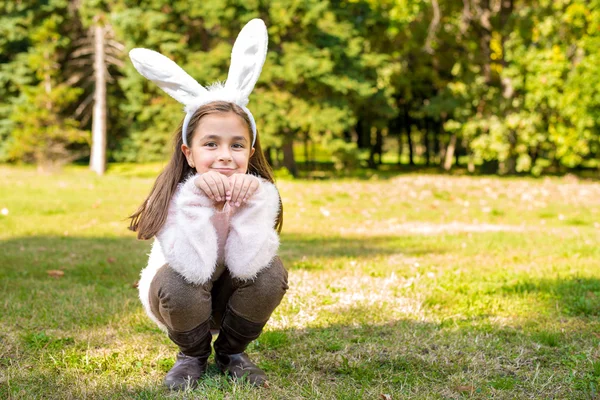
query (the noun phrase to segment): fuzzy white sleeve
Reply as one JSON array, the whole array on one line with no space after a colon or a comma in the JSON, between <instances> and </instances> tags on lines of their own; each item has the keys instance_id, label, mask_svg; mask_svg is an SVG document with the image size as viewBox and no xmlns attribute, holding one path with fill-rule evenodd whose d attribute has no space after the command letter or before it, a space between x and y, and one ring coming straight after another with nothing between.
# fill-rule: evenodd
<instances>
[{"instance_id":1,"label":"fuzzy white sleeve","mask_svg":"<svg viewBox=\"0 0 600 400\"><path fill-rule=\"evenodd\" d=\"M156 236L163 251L166 262L189 282L195 284L203 284L209 280L214 272L217 260L217 238L215 229L210 220L214 212L212 201L199 189L195 186L194 179L198 176L194 175L180 185L169 206L168 216L164 226Z\"/></svg>"},{"instance_id":2,"label":"fuzzy white sleeve","mask_svg":"<svg viewBox=\"0 0 600 400\"><path fill-rule=\"evenodd\" d=\"M277 189L272 183L259 179L260 183L259 189L253 195L248 202L238 208L236 212L232 217L230 223L230 230L225 247L225 263L233 277L244 280L253 279L263 268L267 267L276 254L279 246L279 236L274 228L279 209L279 195Z\"/></svg>"}]
</instances>

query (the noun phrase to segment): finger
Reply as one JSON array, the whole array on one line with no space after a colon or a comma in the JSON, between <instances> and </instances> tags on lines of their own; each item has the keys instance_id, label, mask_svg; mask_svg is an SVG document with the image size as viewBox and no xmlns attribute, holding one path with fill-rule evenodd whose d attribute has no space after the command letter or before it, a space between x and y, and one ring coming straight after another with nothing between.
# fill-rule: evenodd
<instances>
[{"instance_id":1,"label":"finger","mask_svg":"<svg viewBox=\"0 0 600 400\"><path fill-rule=\"evenodd\" d=\"M233 174L235 175L230 176L228 180L229 182L229 186L227 194L227 201L232 201L233 196L234 192L237 175Z\"/></svg>"},{"instance_id":2,"label":"finger","mask_svg":"<svg viewBox=\"0 0 600 400\"><path fill-rule=\"evenodd\" d=\"M250 199L259 187L259 183L258 179L253 179L252 178L251 183L245 196L244 197L243 201L246 202Z\"/></svg>"},{"instance_id":3,"label":"finger","mask_svg":"<svg viewBox=\"0 0 600 400\"><path fill-rule=\"evenodd\" d=\"M221 174L216 175L216 183L219 194L218 195L218 201L225 200L226 194L226 190L224 181L227 177Z\"/></svg>"},{"instance_id":4,"label":"finger","mask_svg":"<svg viewBox=\"0 0 600 400\"><path fill-rule=\"evenodd\" d=\"M225 197L226 199L229 193L230 196L231 190L231 185L230 181L228 177L224 175L222 175L222 178L225 190Z\"/></svg>"},{"instance_id":5,"label":"finger","mask_svg":"<svg viewBox=\"0 0 600 400\"><path fill-rule=\"evenodd\" d=\"M213 197L212 192L204 177L202 177L196 181L196 185L204 192L204 194L212 200L214 200Z\"/></svg>"},{"instance_id":6,"label":"finger","mask_svg":"<svg viewBox=\"0 0 600 400\"><path fill-rule=\"evenodd\" d=\"M240 194L238 198L238 202L235 204L238 206L243 202L247 195L247 193L252 182L252 178L246 177L244 178L242 187L240 191Z\"/></svg>"},{"instance_id":7,"label":"finger","mask_svg":"<svg viewBox=\"0 0 600 400\"><path fill-rule=\"evenodd\" d=\"M234 204L238 205L239 200L239 196L242 188L243 182L243 178L241 177L237 177L233 186L232 194L232 198L231 202Z\"/></svg>"},{"instance_id":8,"label":"finger","mask_svg":"<svg viewBox=\"0 0 600 400\"><path fill-rule=\"evenodd\" d=\"M205 174L206 178L207 184L211 192L212 196L211 198L215 201L220 201L219 199L219 195L218 191L217 184L215 177L211 174Z\"/></svg>"}]
</instances>

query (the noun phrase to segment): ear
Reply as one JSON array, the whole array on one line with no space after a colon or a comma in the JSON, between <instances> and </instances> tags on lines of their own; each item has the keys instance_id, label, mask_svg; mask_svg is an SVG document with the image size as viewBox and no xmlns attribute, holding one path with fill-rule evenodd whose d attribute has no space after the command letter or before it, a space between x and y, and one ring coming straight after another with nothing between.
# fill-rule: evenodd
<instances>
[{"instance_id":1,"label":"ear","mask_svg":"<svg viewBox=\"0 0 600 400\"><path fill-rule=\"evenodd\" d=\"M267 28L261 19L253 19L245 25L239 34L235 42L232 50L231 63L227 79L224 88L236 91L242 94L244 99L247 99L254 87L260 75L267 54L268 38Z\"/></svg>"},{"instance_id":2,"label":"ear","mask_svg":"<svg viewBox=\"0 0 600 400\"><path fill-rule=\"evenodd\" d=\"M255 149L253 146L250 151L249 158L250 158L254 155L255 151Z\"/></svg>"},{"instance_id":3,"label":"ear","mask_svg":"<svg viewBox=\"0 0 600 400\"><path fill-rule=\"evenodd\" d=\"M187 161L189 166L193 168L195 167L195 166L193 161L191 149L186 145L182 143L181 150L186 158Z\"/></svg>"},{"instance_id":4,"label":"ear","mask_svg":"<svg viewBox=\"0 0 600 400\"><path fill-rule=\"evenodd\" d=\"M155 83L164 91L179 102L185 105L190 104L197 97L207 93L207 90L203 87L172 60L157 52L151 50L140 48L134 48L128 53L136 70L142 75Z\"/></svg>"}]
</instances>

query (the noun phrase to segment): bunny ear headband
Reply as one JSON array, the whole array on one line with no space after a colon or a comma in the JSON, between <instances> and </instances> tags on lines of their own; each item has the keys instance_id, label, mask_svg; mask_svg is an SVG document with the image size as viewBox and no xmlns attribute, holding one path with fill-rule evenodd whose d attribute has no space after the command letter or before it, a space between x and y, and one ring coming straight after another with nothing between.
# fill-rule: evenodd
<instances>
[{"instance_id":1,"label":"bunny ear headband","mask_svg":"<svg viewBox=\"0 0 600 400\"><path fill-rule=\"evenodd\" d=\"M192 116L199 107L215 101L224 101L234 103L241 107L249 117L253 134L252 143L253 148L257 136L255 119L246 106L248 102L248 98L254 87L261 72L267 54L268 36L266 27L262 19L253 19L247 23L238 35L232 50L230 66L226 83L216 83L206 88L201 85L174 62L160 53L151 50L140 48L133 48L129 54L134 66L140 74L157 84L160 88L184 106L185 116L182 129L182 135L183 143L187 146L187 131L189 122Z\"/></svg>"}]
</instances>

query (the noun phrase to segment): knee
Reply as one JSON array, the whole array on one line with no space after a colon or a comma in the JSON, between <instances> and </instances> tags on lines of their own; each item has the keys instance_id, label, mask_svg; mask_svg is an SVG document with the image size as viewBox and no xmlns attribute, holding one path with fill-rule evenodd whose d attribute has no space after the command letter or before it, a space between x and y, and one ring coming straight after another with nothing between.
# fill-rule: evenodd
<instances>
[{"instance_id":1,"label":"knee","mask_svg":"<svg viewBox=\"0 0 600 400\"><path fill-rule=\"evenodd\" d=\"M187 327L188 323L194 325L210 318L211 301L210 288L205 285L194 285L190 284L179 274L166 264L157 273L152 281L150 288L150 299L152 311L171 329L182 330L183 326Z\"/></svg>"},{"instance_id":2,"label":"knee","mask_svg":"<svg viewBox=\"0 0 600 400\"><path fill-rule=\"evenodd\" d=\"M260 272L252 283L258 293L271 293L275 297L282 298L287 290L288 288L288 273L283 264L277 255L271 262L268 267Z\"/></svg>"}]
</instances>

